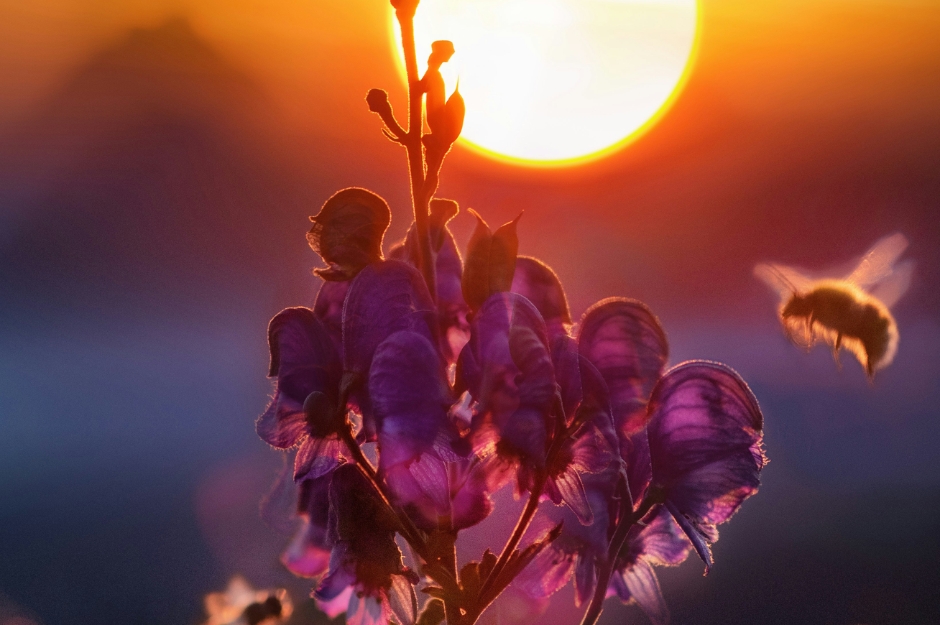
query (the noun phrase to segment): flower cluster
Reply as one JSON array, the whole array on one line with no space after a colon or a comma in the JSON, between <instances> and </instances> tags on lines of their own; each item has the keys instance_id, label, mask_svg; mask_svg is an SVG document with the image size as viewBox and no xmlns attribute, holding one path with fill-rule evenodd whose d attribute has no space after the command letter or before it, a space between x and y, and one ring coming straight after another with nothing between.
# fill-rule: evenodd
<instances>
[{"instance_id":1,"label":"flower cluster","mask_svg":"<svg viewBox=\"0 0 940 625\"><path fill-rule=\"evenodd\" d=\"M702 361L683 363L667 371L668 343L657 318L640 302L616 297L595 304L574 324L560 279L544 262L518 254L518 218L492 231L481 216L462 256L447 224L459 213L457 202L435 197L442 162L463 128L464 104L459 92L446 97L439 69L454 52L450 42L435 42L423 78L416 71L412 21L418 0L392 0L403 39L409 87L409 128L398 123L384 91L372 89L365 100L384 123L386 137L407 149L415 220L403 241L382 252L391 213L385 200L363 188L343 189L327 200L313 221L307 240L327 266L315 272L324 280L313 308L287 308L272 319L268 331L275 396L255 426L261 438L294 458L280 488L294 491L299 528L282 561L295 574L318 579L313 597L331 617L345 611L351 625L471 625L511 583L540 603L574 576L578 602L589 602L582 624L595 624L608 593L638 604L656 624L668 616L652 566L679 564L694 549L709 568L717 524L724 523L757 488L763 464L761 412L747 385L726 365ZM494 510L493 493L510 484L527 502L504 547L458 567L455 548L460 532L483 521ZM542 524L548 531L522 545L528 529ZM407 543L414 558L407 567L399 545Z\"/></svg>"},{"instance_id":2,"label":"flower cluster","mask_svg":"<svg viewBox=\"0 0 940 625\"><path fill-rule=\"evenodd\" d=\"M430 236L436 281L433 297L422 276L415 228L385 259L380 248L391 214L384 200L364 189L345 189L328 200L314 220L310 241L328 266L314 308L288 308L274 317L268 330L275 394L256 426L260 437L277 449L295 449L292 470L302 527L283 560L298 575L321 578L314 596L331 616L346 610L352 623L414 623L418 615L417 584L464 616L479 614L512 580L532 596L547 597L575 574L578 601L609 592L639 604L657 623L667 614L651 565L680 563L693 548L710 567L716 525L726 521L756 489L764 459L761 449L761 412L744 382L726 365L689 361L665 372L669 346L658 320L641 302L619 298L600 301L573 325L563 287L552 269L537 259L517 255L516 220L492 232L480 217L463 260L447 224L457 211L455 202L440 200L431 203ZM458 574L452 552L459 531L483 521L493 509L491 494L509 482L530 501L521 524L527 526L538 511L558 527L525 549L518 549L519 537L499 559L490 554ZM413 547L419 559L417 572L406 568L394 536L397 532Z\"/></svg>"}]
</instances>

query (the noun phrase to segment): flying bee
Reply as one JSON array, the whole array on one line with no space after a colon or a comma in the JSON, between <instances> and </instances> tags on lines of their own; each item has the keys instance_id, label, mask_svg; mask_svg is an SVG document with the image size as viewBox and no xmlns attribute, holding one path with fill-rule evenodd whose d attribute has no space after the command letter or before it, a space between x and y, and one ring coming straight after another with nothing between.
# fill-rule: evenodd
<instances>
[{"instance_id":1,"label":"flying bee","mask_svg":"<svg viewBox=\"0 0 940 625\"><path fill-rule=\"evenodd\" d=\"M899 336L897 325L889 310L909 287L914 265L912 261L897 262L909 243L903 235L896 233L879 240L862 258L855 268L843 278L814 278L795 268L776 264L758 264L754 270L755 275L769 285L781 298L779 310L780 321L789 339L807 350L817 343L829 344L837 363L840 348L844 348L853 354L866 370L869 379L873 379L874 373L890 364L896 353Z\"/></svg>"}]
</instances>

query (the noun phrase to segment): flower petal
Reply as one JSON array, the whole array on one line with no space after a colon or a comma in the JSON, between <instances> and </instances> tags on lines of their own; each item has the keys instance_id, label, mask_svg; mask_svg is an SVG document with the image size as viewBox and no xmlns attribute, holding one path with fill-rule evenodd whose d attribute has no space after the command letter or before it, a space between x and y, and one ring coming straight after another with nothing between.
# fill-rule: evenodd
<instances>
[{"instance_id":1,"label":"flower petal","mask_svg":"<svg viewBox=\"0 0 940 625\"><path fill-rule=\"evenodd\" d=\"M744 381L730 368L718 363L695 361L682 364L669 371L654 389L650 402L651 419L648 428L653 479L650 489L660 492L676 520L696 546L697 550L708 566L710 558L703 546L717 539L716 525L729 519L745 499L758 491L760 471L766 461L762 451L762 416L756 400Z\"/></svg>"},{"instance_id":2,"label":"flower petal","mask_svg":"<svg viewBox=\"0 0 940 625\"><path fill-rule=\"evenodd\" d=\"M394 575L392 578L392 584L388 591L388 602L391 612L395 617L398 625L413 625L417 619L417 598L413 586L404 575Z\"/></svg>"},{"instance_id":3,"label":"flower petal","mask_svg":"<svg viewBox=\"0 0 940 625\"><path fill-rule=\"evenodd\" d=\"M596 583L596 573L595 562L593 558L580 557L575 568L575 586L576 594L575 603L579 606L588 601L593 593Z\"/></svg>"},{"instance_id":4,"label":"flower petal","mask_svg":"<svg viewBox=\"0 0 940 625\"><path fill-rule=\"evenodd\" d=\"M322 477L338 467L347 460L348 451L344 443L335 437L322 438L308 437L302 444L297 451L294 463L294 480L311 479Z\"/></svg>"},{"instance_id":5,"label":"flower petal","mask_svg":"<svg viewBox=\"0 0 940 625\"><path fill-rule=\"evenodd\" d=\"M469 307L464 300L462 289L463 262L453 236L446 224L460 211L457 204L451 200L435 198L430 201L429 232L432 251L435 257L436 283L436 299L441 336L447 339L444 343L446 362L453 363L469 336L469 324L467 320ZM416 268L420 267L420 254L415 226L413 223L404 241L391 250L389 257L407 262Z\"/></svg>"},{"instance_id":6,"label":"flower petal","mask_svg":"<svg viewBox=\"0 0 940 625\"><path fill-rule=\"evenodd\" d=\"M522 570L512 584L530 596L536 598L548 597L564 587L571 577L574 567L575 554L557 548L553 544L536 556L530 564Z\"/></svg>"},{"instance_id":7,"label":"flower petal","mask_svg":"<svg viewBox=\"0 0 940 625\"><path fill-rule=\"evenodd\" d=\"M318 292L313 309L314 315L322 322L334 344L337 354L342 354L342 315L346 296L350 285L350 281L324 281Z\"/></svg>"},{"instance_id":8,"label":"flower petal","mask_svg":"<svg viewBox=\"0 0 940 625\"><path fill-rule=\"evenodd\" d=\"M525 297L532 302L543 318L551 336L567 334L567 328L571 325L572 321L565 292L560 280L553 270L543 262L535 258L520 255L516 260L515 270L510 291Z\"/></svg>"},{"instance_id":9,"label":"flower petal","mask_svg":"<svg viewBox=\"0 0 940 625\"><path fill-rule=\"evenodd\" d=\"M635 565L621 573L624 585L632 598L646 614L654 625L666 625L669 621L669 612L661 591L657 577L651 565L641 558Z\"/></svg>"},{"instance_id":10,"label":"flower petal","mask_svg":"<svg viewBox=\"0 0 940 625\"><path fill-rule=\"evenodd\" d=\"M318 214L311 218L313 226L307 235L308 243L330 267L316 270L317 275L327 280L349 280L368 264L382 259L381 247L385 232L389 225L391 217L390 209L384 199L372 192L361 188L347 188L338 192L328 199Z\"/></svg>"},{"instance_id":11,"label":"flower petal","mask_svg":"<svg viewBox=\"0 0 940 625\"><path fill-rule=\"evenodd\" d=\"M574 471L567 471L553 479L554 485L563 501L572 511L582 525L591 525L594 520L593 512L588 501L584 486L578 473Z\"/></svg>"},{"instance_id":12,"label":"flower petal","mask_svg":"<svg viewBox=\"0 0 940 625\"><path fill-rule=\"evenodd\" d=\"M544 323L532 304L518 294L498 293L486 301L473 320L471 340L463 350L458 366L459 386L468 389L479 406L473 425L475 432L485 432L491 426L501 437L498 448L503 453L522 458L536 466L544 464L548 422L557 391Z\"/></svg>"},{"instance_id":13,"label":"flower petal","mask_svg":"<svg viewBox=\"0 0 940 625\"><path fill-rule=\"evenodd\" d=\"M447 413L452 401L440 358L437 351L425 337L413 331L402 331L391 335L376 348L369 378L368 388L378 429L380 468L387 468L416 458L429 449L448 424Z\"/></svg>"},{"instance_id":14,"label":"flower petal","mask_svg":"<svg viewBox=\"0 0 940 625\"><path fill-rule=\"evenodd\" d=\"M318 391L330 396L335 395L341 371L337 354L326 330L310 309L297 307L285 309L276 315L269 324L268 335L271 359L269 376L277 376L275 395L264 414L256 421L256 430L260 437L273 446L283 449L293 447L307 432L306 419L303 408L304 401L311 392Z\"/></svg>"},{"instance_id":15,"label":"flower petal","mask_svg":"<svg viewBox=\"0 0 940 625\"><path fill-rule=\"evenodd\" d=\"M620 298L611 298L597 303L586 312L581 322L578 339L581 353L597 367L606 382L609 389L615 423L625 436L644 428L647 419L646 401L653 387L662 374L668 355L668 341L655 315L641 302Z\"/></svg>"},{"instance_id":16,"label":"flower petal","mask_svg":"<svg viewBox=\"0 0 940 625\"><path fill-rule=\"evenodd\" d=\"M437 344L434 304L422 277L414 267L400 261L391 260L371 264L360 272L350 286L343 312L343 357L346 370L364 376L368 374L375 351L383 341L396 332L404 330L411 330L423 335L433 345Z\"/></svg>"}]
</instances>

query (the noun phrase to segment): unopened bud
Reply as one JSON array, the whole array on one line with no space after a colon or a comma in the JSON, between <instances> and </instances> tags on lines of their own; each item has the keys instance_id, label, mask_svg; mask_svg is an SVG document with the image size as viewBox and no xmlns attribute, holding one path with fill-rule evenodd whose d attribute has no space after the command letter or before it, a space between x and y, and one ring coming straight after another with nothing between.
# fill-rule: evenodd
<instances>
[{"instance_id":1,"label":"unopened bud","mask_svg":"<svg viewBox=\"0 0 940 625\"><path fill-rule=\"evenodd\" d=\"M381 89L371 89L366 96L366 100L369 107L370 111L382 115L386 115L391 113L391 109L387 93Z\"/></svg>"}]
</instances>

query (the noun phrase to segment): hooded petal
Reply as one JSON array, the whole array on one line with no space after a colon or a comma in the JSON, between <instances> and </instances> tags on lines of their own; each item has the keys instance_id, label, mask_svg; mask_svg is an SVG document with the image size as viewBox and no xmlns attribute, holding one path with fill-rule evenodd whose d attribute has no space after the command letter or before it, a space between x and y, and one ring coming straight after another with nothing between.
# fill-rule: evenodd
<instances>
[{"instance_id":1,"label":"hooded petal","mask_svg":"<svg viewBox=\"0 0 940 625\"><path fill-rule=\"evenodd\" d=\"M429 235L431 240L431 247L435 257L436 283L436 301L438 309L438 318L441 335L444 339L445 357L448 363L453 363L469 336L469 324L468 319L469 307L464 300L461 283L463 271L463 262L455 241L447 224L459 211L457 203L450 200L435 198L430 203ZM390 257L407 262L417 268L420 264L420 254L415 226L412 224L404 241L391 251Z\"/></svg>"},{"instance_id":2,"label":"hooded petal","mask_svg":"<svg viewBox=\"0 0 940 625\"><path fill-rule=\"evenodd\" d=\"M326 330L310 309L297 307L285 309L273 318L269 325L268 335L271 358L269 375L277 378L275 395L264 414L256 421L256 430L260 437L271 445L282 449L294 446L309 430L304 408L305 399L313 392L321 392L328 396L334 396L338 387L341 368L335 349Z\"/></svg>"},{"instance_id":3,"label":"hooded petal","mask_svg":"<svg viewBox=\"0 0 940 625\"><path fill-rule=\"evenodd\" d=\"M662 374L668 355L668 345L665 334L654 314L641 302L619 298L611 298L597 303L586 312L581 322L578 340L581 353L597 367L609 388L614 420L623 435L629 435L643 428L646 422L646 402L653 387Z\"/></svg>"},{"instance_id":4,"label":"hooded petal","mask_svg":"<svg viewBox=\"0 0 940 625\"><path fill-rule=\"evenodd\" d=\"M492 432L500 437L499 444L502 453L525 459L536 466L544 463L548 424L557 389L544 324L534 306L523 297L510 293L497 293L485 302L473 319L471 339L462 352L458 365L458 390L466 388L479 405L472 428L478 433Z\"/></svg>"},{"instance_id":5,"label":"hooded petal","mask_svg":"<svg viewBox=\"0 0 940 625\"><path fill-rule=\"evenodd\" d=\"M372 364L368 386L378 430L380 457L380 468L390 467L416 458L429 449L448 424L447 413L452 401L438 352L423 335L411 331L402 331L391 335L377 347Z\"/></svg>"},{"instance_id":6,"label":"hooded petal","mask_svg":"<svg viewBox=\"0 0 940 625\"><path fill-rule=\"evenodd\" d=\"M342 354L342 315L346 296L350 285L350 281L324 281L318 292L313 309L314 314L323 324L335 346L337 354Z\"/></svg>"},{"instance_id":7,"label":"hooded petal","mask_svg":"<svg viewBox=\"0 0 940 625\"><path fill-rule=\"evenodd\" d=\"M444 461L435 452L424 454L415 461L390 467L384 477L397 503L404 507L419 528L429 531L436 529L460 530L475 525L488 516L492 509L486 477L482 463L475 459Z\"/></svg>"},{"instance_id":8,"label":"hooded petal","mask_svg":"<svg viewBox=\"0 0 940 625\"><path fill-rule=\"evenodd\" d=\"M511 292L524 296L531 301L543 318L551 336L565 334L572 321L564 289L558 277L550 267L536 258L521 256L516 258L515 270L511 285Z\"/></svg>"},{"instance_id":9,"label":"hooded petal","mask_svg":"<svg viewBox=\"0 0 940 625\"><path fill-rule=\"evenodd\" d=\"M648 428L652 473L651 491L663 498L670 511L695 545L706 564L710 566L710 557L703 545L717 540L716 525L729 519L746 498L757 492L760 472L765 462L762 450L762 416L755 397L741 378L727 366L717 363L695 361L682 364L669 371L654 389L650 402L651 419Z\"/></svg>"},{"instance_id":10,"label":"hooded petal","mask_svg":"<svg viewBox=\"0 0 940 625\"><path fill-rule=\"evenodd\" d=\"M350 286L343 312L343 357L346 370L364 376L368 374L376 349L383 341L396 332L404 330L411 330L422 335L433 345L437 344L434 304L422 277L414 267L400 261L391 260L372 264L362 270Z\"/></svg>"},{"instance_id":11,"label":"hooded petal","mask_svg":"<svg viewBox=\"0 0 940 625\"><path fill-rule=\"evenodd\" d=\"M330 267L314 271L325 280L343 281L351 279L363 268L369 264L382 259L381 247L384 234L390 223L391 213L386 201L373 192L360 188L347 188L338 192L328 199L316 216L310 218L314 225L307 235L308 243Z\"/></svg>"},{"instance_id":12,"label":"hooded petal","mask_svg":"<svg viewBox=\"0 0 940 625\"><path fill-rule=\"evenodd\" d=\"M328 474L321 477L302 481L299 486L298 511L302 519L301 527L293 540L281 557L281 561L293 574L304 577L317 577L326 572L330 559L330 553L333 542L329 534L330 516L331 511L329 496L332 475Z\"/></svg>"}]
</instances>

